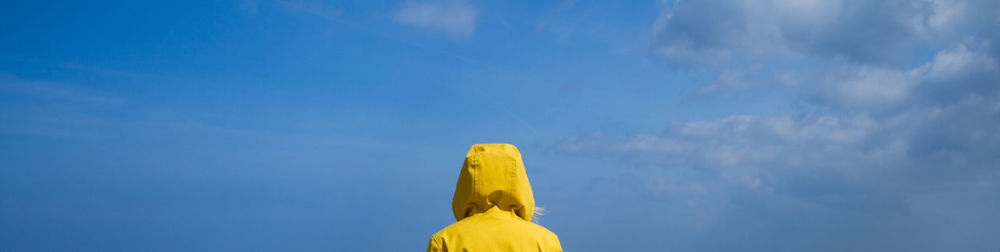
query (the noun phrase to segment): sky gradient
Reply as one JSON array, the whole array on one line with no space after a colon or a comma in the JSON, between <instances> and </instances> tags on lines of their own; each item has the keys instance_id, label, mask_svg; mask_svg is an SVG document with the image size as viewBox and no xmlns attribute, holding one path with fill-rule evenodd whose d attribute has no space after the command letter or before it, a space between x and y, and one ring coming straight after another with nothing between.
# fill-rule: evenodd
<instances>
[{"instance_id":1,"label":"sky gradient","mask_svg":"<svg viewBox=\"0 0 1000 252\"><path fill-rule=\"evenodd\" d=\"M220 1L7 1L0 3L0 195L0 251L423 251L431 234L453 222L450 201L465 152L474 143L507 142L520 148L538 205L546 209L537 222L558 234L565 251L1000 251L1000 103L1000 2L987 0L785 1L405 1L224 0Z\"/></svg>"}]
</instances>

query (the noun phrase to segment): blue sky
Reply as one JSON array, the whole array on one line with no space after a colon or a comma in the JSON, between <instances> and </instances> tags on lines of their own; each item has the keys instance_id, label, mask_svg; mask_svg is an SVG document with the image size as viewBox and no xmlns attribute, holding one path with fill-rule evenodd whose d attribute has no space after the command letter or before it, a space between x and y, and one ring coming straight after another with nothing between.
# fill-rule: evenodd
<instances>
[{"instance_id":1,"label":"blue sky","mask_svg":"<svg viewBox=\"0 0 1000 252\"><path fill-rule=\"evenodd\" d=\"M1000 3L993 1L959 0L871 1L485 1L278 1L5 1L0 6L0 231L0 251L176 251L181 250L404 251L423 250L431 234L453 222L449 204L464 153L474 143L509 142L521 149L538 204L547 210L538 222L558 234L566 251L988 251L1000 249L1000 117Z\"/></svg>"}]
</instances>

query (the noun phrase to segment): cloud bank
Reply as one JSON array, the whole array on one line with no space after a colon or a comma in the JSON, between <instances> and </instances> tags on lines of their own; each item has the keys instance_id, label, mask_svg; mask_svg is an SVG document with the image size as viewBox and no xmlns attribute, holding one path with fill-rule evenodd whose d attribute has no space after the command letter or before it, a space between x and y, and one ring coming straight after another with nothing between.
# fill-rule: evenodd
<instances>
[{"instance_id":1,"label":"cloud bank","mask_svg":"<svg viewBox=\"0 0 1000 252\"><path fill-rule=\"evenodd\" d=\"M609 139L598 134L567 138L558 146L564 153L618 158L633 165L648 167L644 190L652 199L671 203L672 208L683 210L676 223L688 223L687 216L702 220L690 230L704 235L698 249L803 250L846 250L979 251L1000 249L998 240L1000 199L1000 90L1000 17L1000 5L993 1L772 1L676 1L666 4L654 27L653 53L678 67L693 67L719 72L719 83L737 83L741 85L708 85L715 92L739 92L756 88L775 88L794 91L798 110L775 115L736 114L712 120L678 121L659 131ZM743 79L744 75L765 76L757 79ZM921 51L930 51L929 56L919 57Z\"/></svg>"}]
</instances>

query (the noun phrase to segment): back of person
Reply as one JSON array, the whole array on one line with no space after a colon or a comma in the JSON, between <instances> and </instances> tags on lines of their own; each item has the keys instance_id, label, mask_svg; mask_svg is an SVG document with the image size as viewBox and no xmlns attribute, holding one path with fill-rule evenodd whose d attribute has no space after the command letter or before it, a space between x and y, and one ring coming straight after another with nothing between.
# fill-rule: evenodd
<instances>
[{"instance_id":1,"label":"back of person","mask_svg":"<svg viewBox=\"0 0 1000 252\"><path fill-rule=\"evenodd\" d=\"M453 200L453 212L457 221L433 235L428 245L428 251L469 251L473 252L490 251L531 251L558 252L562 251L558 236L541 226L531 222L535 208L533 196L519 151L511 144L477 144L472 147L467 155L460 174Z\"/></svg>"}]
</instances>

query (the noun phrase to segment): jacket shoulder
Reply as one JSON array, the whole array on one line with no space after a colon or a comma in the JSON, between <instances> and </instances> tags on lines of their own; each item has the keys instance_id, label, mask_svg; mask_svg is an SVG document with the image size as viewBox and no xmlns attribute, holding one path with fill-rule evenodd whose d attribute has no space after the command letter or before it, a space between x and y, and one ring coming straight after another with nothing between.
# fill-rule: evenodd
<instances>
[{"instance_id":1,"label":"jacket shoulder","mask_svg":"<svg viewBox=\"0 0 1000 252\"><path fill-rule=\"evenodd\" d=\"M485 217L479 218L467 218L452 224L440 230L432 236L431 243L437 243L451 251L462 251L460 249L477 248L481 246L494 247L492 246L518 248L508 251L562 251L557 235L546 228L538 224L518 219L496 219ZM483 250L469 249L477 251L494 251L492 250Z\"/></svg>"},{"instance_id":2,"label":"jacket shoulder","mask_svg":"<svg viewBox=\"0 0 1000 252\"><path fill-rule=\"evenodd\" d=\"M434 252L447 251L444 246L443 237L442 237L437 233L433 235L428 243L426 252Z\"/></svg>"},{"instance_id":3,"label":"jacket shoulder","mask_svg":"<svg viewBox=\"0 0 1000 252\"><path fill-rule=\"evenodd\" d=\"M557 235L553 232L546 228L536 223L528 222L532 225L537 227L538 232L546 239L544 239L553 250L551 251L562 251L560 242Z\"/></svg>"}]
</instances>

